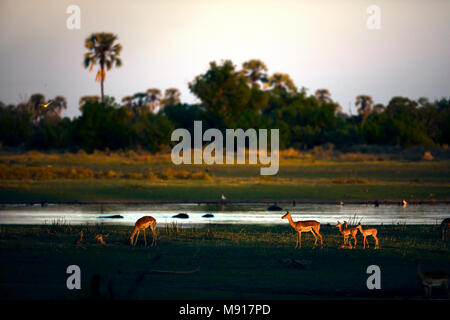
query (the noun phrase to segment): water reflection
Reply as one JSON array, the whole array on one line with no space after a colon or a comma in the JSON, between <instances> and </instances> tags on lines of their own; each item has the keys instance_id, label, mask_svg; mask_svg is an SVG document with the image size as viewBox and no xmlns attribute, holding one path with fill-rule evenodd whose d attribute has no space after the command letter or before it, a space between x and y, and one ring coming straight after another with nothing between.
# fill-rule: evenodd
<instances>
[{"instance_id":1,"label":"water reflection","mask_svg":"<svg viewBox=\"0 0 450 320\"><path fill-rule=\"evenodd\" d=\"M235 205L162 204L154 205L112 204L104 205L49 205L45 207L38 205L29 206L23 205L0 205L0 224L50 224L54 221L58 220L73 224L98 223L128 225L133 225L136 220L145 215L150 215L156 218L159 225L169 224L175 222L181 225L192 225L216 223L221 224L282 224L286 222L281 219L283 212L266 212L267 205L257 204ZM394 205L382 205L378 207L371 205L347 205L303 204L295 207L289 206L283 207L292 213L294 220L303 220L314 219L324 224L328 223L335 224L337 220L360 221L364 224L437 224L450 215L450 207L444 204L434 205L413 205L405 207ZM122 215L124 219L99 219L98 216ZM189 219L177 219L171 217L179 213L188 213ZM214 218L205 218L201 216L208 213L212 213Z\"/></svg>"}]
</instances>

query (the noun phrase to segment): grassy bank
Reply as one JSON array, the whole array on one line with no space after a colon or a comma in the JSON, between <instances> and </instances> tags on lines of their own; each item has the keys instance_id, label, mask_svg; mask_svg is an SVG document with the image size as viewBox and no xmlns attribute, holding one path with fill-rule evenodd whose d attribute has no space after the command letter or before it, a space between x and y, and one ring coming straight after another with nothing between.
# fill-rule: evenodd
<instances>
[{"instance_id":1,"label":"grassy bank","mask_svg":"<svg viewBox=\"0 0 450 320\"><path fill-rule=\"evenodd\" d=\"M0 154L0 201L34 201L45 200L49 201L128 200L218 200L223 192L231 200L349 200L448 200L450 183L450 160L420 161L400 161L378 156L357 155L342 157L331 160L309 157L300 154L282 153L278 176L259 176L260 167L253 165L211 165L173 165L168 154L156 155L129 153L59 154L47 154L30 152L23 154Z\"/></svg>"},{"instance_id":2,"label":"grassy bank","mask_svg":"<svg viewBox=\"0 0 450 320\"><path fill-rule=\"evenodd\" d=\"M357 249L349 250L338 249L342 239L334 226L322 225L321 232L324 237L324 249L312 248L313 235L302 235L303 248L295 251L295 235L289 226L238 226L212 225L207 228L197 229L193 228L181 229L174 226L158 228L159 237L157 247L144 247L141 239L136 248L130 248L127 241L132 227L106 226L75 226L54 224L43 226L0 226L0 256L2 263L0 278L0 299L83 299L92 297L91 281L96 274L100 275L101 298L109 298L112 291L116 299L234 299L373 298L402 298L419 299L423 294L417 275L413 259L421 258L424 270L450 270L450 257L449 244L441 241L436 226L378 226L381 250L361 249L362 239L359 233ZM66 290L66 268L73 264L80 266L82 273L82 290ZM374 264L381 268L381 290L368 290L366 286L366 268ZM195 270L199 265L200 271L193 274L148 274L136 282L145 269L178 271ZM312 262L302 269L283 263L283 259L306 260ZM97 233L108 234L105 247L98 243L93 237ZM81 245L74 244L80 230L84 230L84 239ZM442 296L446 291L435 288L435 296Z\"/></svg>"}]
</instances>

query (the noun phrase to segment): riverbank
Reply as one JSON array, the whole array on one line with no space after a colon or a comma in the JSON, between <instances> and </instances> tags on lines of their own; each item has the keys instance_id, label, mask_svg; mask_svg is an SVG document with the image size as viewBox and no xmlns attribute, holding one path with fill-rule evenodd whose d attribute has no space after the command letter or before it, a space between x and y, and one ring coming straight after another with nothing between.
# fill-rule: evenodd
<instances>
[{"instance_id":1,"label":"riverbank","mask_svg":"<svg viewBox=\"0 0 450 320\"><path fill-rule=\"evenodd\" d=\"M135 248L129 248L128 239L133 227L97 225L81 226L54 223L46 226L0 226L0 256L2 263L0 279L0 296L1 300L18 299L92 299L91 281L100 274L100 294L102 298L129 299L358 299L421 299L423 291L418 280L414 260L421 259L424 271L450 270L450 257L449 242L441 242L437 226L412 226L404 225L376 226L379 232L380 250L373 250L373 239L369 239L371 248L362 250L362 236L358 233L356 250L337 249L343 240L335 226L323 225L320 230L324 238L324 248L312 248L313 238L311 234L302 234L302 249L294 250L296 235L288 224L279 226L213 225L202 228L180 228L175 225L156 228L159 234L157 247L144 247L142 237ZM82 273L82 290L67 290L66 285L66 267L75 264L81 267ZM381 268L381 290L367 290L367 266L376 264ZM192 271L187 274L168 274L151 271ZM82 229L85 237L80 245L73 244ZM107 245L102 245L93 237L103 233ZM442 297L445 291L438 288L433 290L435 297ZM299 261L304 266L290 263L293 259Z\"/></svg>"}]
</instances>

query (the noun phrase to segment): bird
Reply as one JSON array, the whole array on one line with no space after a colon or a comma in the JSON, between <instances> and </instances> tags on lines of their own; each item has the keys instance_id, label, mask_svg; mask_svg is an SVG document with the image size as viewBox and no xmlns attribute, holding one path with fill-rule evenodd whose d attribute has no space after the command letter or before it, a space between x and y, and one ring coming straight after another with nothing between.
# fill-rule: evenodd
<instances>
[{"instance_id":1,"label":"bird","mask_svg":"<svg viewBox=\"0 0 450 320\"><path fill-rule=\"evenodd\" d=\"M42 105L45 109L46 108L54 101L50 100L49 100L47 104L41 104L41 107Z\"/></svg>"},{"instance_id":2,"label":"bird","mask_svg":"<svg viewBox=\"0 0 450 320\"><path fill-rule=\"evenodd\" d=\"M226 196L225 198L224 194L221 195L221 200L225 201L226 200Z\"/></svg>"},{"instance_id":3,"label":"bird","mask_svg":"<svg viewBox=\"0 0 450 320\"><path fill-rule=\"evenodd\" d=\"M404 200L402 200L403 207L406 207L407 206L407 202Z\"/></svg>"}]
</instances>

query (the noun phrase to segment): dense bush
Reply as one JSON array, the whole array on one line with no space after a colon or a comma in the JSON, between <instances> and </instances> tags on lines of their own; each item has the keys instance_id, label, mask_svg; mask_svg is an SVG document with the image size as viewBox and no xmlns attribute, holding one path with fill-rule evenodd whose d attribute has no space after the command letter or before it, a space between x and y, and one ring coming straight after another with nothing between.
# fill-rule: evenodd
<instances>
[{"instance_id":1,"label":"dense bush","mask_svg":"<svg viewBox=\"0 0 450 320\"><path fill-rule=\"evenodd\" d=\"M393 97L386 107L379 104L372 107L372 98L365 95L358 96L356 100L359 107L358 115L350 116L343 113L340 106L332 100L327 89L318 89L314 95L307 95L305 88L298 89L288 75L279 73L269 76L263 63L253 59L239 70L228 60L220 64L211 63L208 71L196 77L189 85L190 90L200 100L198 104L179 103L179 99L164 99L160 101L161 111L154 113L157 96L143 93L124 98L124 105L118 105L111 97L105 97L104 104L85 96L81 100L81 115L75 119L59 118L60 110L57 105L52 109L39 109L46 98L40 94L34 94L28 103L6 106L0 102L0 141L3 146L45 150L54 149L74 151L82 149L89 153L95 150L142 149L154 152L160 151L171 144L171 132L176 128L186 128L193 134L194 120L202 120L204 131L210 128L217 128L225 133L225 128L251 128L280 129L280 148L309 149L319 145L332 144L341 148L356 145L380 145L400 147L446 145L450 144L450 99L443 98L437 101L431 102L424 98L414 101L404 97ZM59 100L65 102L65 98L58 96Z\"/></svg>"}]
</instances>

